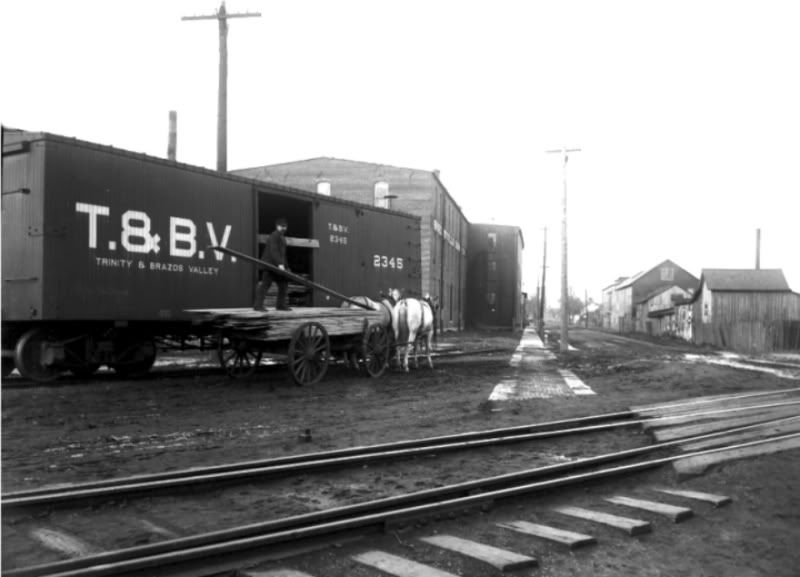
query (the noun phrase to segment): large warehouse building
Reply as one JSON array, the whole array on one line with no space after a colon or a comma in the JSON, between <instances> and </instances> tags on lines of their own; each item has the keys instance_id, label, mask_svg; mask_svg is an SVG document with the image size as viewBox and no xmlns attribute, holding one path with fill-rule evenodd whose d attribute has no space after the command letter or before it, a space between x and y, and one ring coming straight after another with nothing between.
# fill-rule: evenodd
<instances>
[{"instance_id":1,"label":"large warehouse building","mask_svg":"<svg viewBox=\"0 0 800 577\"><path fill-rule=\"evenodd\" d=\"M419 270L422 294L428 294L437 298L440 305L440 328L444 330L461 330L467 325L467 260L469 224L462 211L440 179L438 171L430 171L325 157L231 171L238 175L301 189L324 195L409 213L421 217L420 244L421 265ZM393 267L392 255L379 255L373 264L377 267ZM385 287L406 289L410 287Z\"/></svg>"}]
</instances>

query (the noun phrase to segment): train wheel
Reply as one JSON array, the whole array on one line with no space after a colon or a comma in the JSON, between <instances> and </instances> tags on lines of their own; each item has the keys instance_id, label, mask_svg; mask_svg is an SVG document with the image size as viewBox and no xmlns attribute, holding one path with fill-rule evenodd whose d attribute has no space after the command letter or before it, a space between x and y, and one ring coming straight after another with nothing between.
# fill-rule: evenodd
<instances>
[{"instance_id":1,"label":"train wheel","mask_svg":"<svg viewBox=\"0 0 800 577\"><path fill-rule=\"evenodd\" d=\"M326 329L319 322L308 322L299 326L294 332L290 340L288 353L289 369L292 377L297 385L309 385L319 382L326 373L330 360L330 343Z\"/></svg>"},{"instance_id":2,"label":"train wheel","mask_svg":"<svg viewBox=\"0 0 800 577\"><path fill-rule=\"evenodd\" d=\"M45 332L39 329L31 329L18 340L15 349L15 364L22 376L35 381L44 382L52 381L58 377L61 371L55 365L50 347L52 340Z\"/></svg>"},{"instance_id":3,"label":"train wheel","mask_svg":"<svg viewBox=\"0 0 800 577\"><path fill-rule=\"evenodd\" d=\"M125 343L120 359L109 366L118 374L128 377L140 376L148 372L154 364L156 357L156 347L154 341L146 339Z\"/></svg>"},{"instance_id":4,"label":"train wheel","mask_svg":"<svg viewBox=\"0 0 800 577\"><path fill-rule=\"evenodd\" d=\"M388 365L390 350L390 345L388 331L381 324L370 324L364 331L362 342L362 353L363 365L368 374L372 377L379 377L384 373Z\"/></svg>"},{"instance_id":5,"label":"train wheel","mask_svg":"<svg viewBox=\"0 0 800 577\"><path fill-rule=\"evenodd\" d=\"M261 351L253 350L247 340L234 337L221 336L218 345L218 356L221 367L225 370L228 375L234 378L240 378L252 375L257 367L260 363L262 355Z\"/></svg>"}]
</instances>

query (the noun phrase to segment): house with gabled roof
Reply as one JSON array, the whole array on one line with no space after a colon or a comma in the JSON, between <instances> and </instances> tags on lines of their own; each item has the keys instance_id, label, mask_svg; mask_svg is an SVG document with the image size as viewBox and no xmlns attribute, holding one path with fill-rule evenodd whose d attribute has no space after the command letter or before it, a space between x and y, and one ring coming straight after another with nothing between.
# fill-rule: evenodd
<instances>
[{"instance_id":1,"label":"house with gabled roof","mask_svg":"<svg viewBox=\"0 0 800 577\"><path fill-rule=\"evenodd\" d=\"M640 313L640 305L647 301L648 295L659 289L675 286L687 291L694 291L699 284L699 279L672 261L667 259L655 266L617 283L610 290L610 308L609 327L621 331L647 331L647 316Z\"/></svg>"},{"instance_id":2,"label":"house with gabled roof","mask_svg":"<svg viewBox=\"0 0 800 577\"><path fill-rule=\"evenodd\" d=\"M777 349L800 348L800 294L792 291L781 269L703 269L698 290L690 302L694 326L694 343L707 344L748 352L764 352Z\"/></svg>"}]
</instances>

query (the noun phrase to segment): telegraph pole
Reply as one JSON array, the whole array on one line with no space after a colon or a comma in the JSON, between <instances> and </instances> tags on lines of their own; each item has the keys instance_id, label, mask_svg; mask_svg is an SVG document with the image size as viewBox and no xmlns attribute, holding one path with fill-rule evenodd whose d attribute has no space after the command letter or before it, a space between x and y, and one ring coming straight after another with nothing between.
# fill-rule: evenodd
<instances>
[{"instance_id":1,"label":"telegraph pole","mask_svg":"<svg viewBox=\"0 0 800 577\"><path fill-rule=\"evenodd\" d=\"M539 318L539 329L540 337L544 338L545 291L546 275L547 236L547 229L545 226L544 231L544 235L542 271L542 275L541 296L539 302L540 313Z\"/></svg>"},{"instance_id":2,"label":"telegraph pole","mask_svg":"<svg viewBox=\"0 0 800 577\"><path fill-rule=\"evenodd\" d=\"M559 150L549 150L545 153L557 153L562 155L563 161L563 184L562 207L562 264L561 287L561 319L560 352L567 352L569 347L568 340L568 312L567 255L567 165L570 152L580 152L582 149L568 149L564 146Z\"/></svg>"},{"instance_id":3,"label":"telegraph pole","mask_svg":"<svg viewBox=\"0 0 800 577\"><path fill-rule=\"evenodd\" d=\"M218 101L217 146L217 171L226 172L227 168L227 37L228 29L227 20L231 18L260 17L261 13L239 13L227 14L224 2L223 0L216 14L210 15L182 17L182 20L218 20L219 26L219 78Z\"/></svg>"}]
</instances>

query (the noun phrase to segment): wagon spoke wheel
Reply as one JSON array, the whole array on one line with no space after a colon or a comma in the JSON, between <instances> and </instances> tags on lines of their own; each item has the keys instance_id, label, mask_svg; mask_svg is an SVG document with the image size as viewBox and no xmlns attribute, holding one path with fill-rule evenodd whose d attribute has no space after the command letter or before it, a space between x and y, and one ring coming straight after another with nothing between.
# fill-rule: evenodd
<instances>
[{"instance_id":1,"label":"wagon spoke wheel","mask_svg":"<svg viewBox=\"0 0 800 577\"><path fill-rule=\"evenodd\" d=\"M52 339L43 331L39 329L31 329L20 338L16 345L14 363L23 377L36 381L43 382L51 381L57 378L61 371L55 364L51 344Z\"/></svg>"},{"instance_id":2,"label":"wagon spoke wheel","mask_svg":"<svg viewBox=\"0 0 800 577\"><path fill-rule=\"evenodd\" d=\"M292 335L289 345L288 353L289 369L292 377L297 385L308 385L318 383L326 373L330 359L330 343L326 329L319 322L307 322L298 327Z\"/></svg>"},{"instance_id":3,"label":"wagon spoke wheel","mask_svg":"<svg viewBox=\"0 0 800 577\"><path fill-rule=\"evenodd\" d=\"M363 365L368 374L372 377L378 377L382 375L388 366L390 351L390 345L389 334L385 327L379 324L371 324L365 328L362 341L362 353Z\"/></svg>"},{"instance_id":4,"label":"wagon spoke wheel","mask_svg":"<svg viewBox=\"0 0 800 577\"><path fill-rule=\"evenodd\" d=\"M219 339L218 348L218 357L221 366L231 378L242 378L252 375L255 371L256 367L260 364L262 355L261 351L253 348L251 344L246 339L238 337L221 335Z\"/></svg>"}]
</instances>

